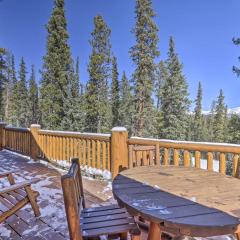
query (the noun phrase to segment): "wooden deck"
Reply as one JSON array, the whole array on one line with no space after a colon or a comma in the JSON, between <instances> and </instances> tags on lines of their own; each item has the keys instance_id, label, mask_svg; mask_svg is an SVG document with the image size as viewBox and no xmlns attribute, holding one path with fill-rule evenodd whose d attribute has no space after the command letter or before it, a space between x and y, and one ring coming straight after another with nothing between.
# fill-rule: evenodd
<instances>
[{"instance_id":1,"label":"wooden deck","mask_svg":"<svg viewBox=\"0 0 240 240\"><path fill-rule=\"evenodd\" d=\"M68 231L64 208L60 179L61 174L55 169L40 163L35 163L32 161L22 157L18 156L6 151L0 151L0 172L3 171L14 170L19 171L14 175L16 178L16 182L37 177L41 179L41 181L32 185L34 189L40 192L40 195L38 203L41 211L41 216L36 219L29 204L23 209L19 211L14 215L8 218L5 223L0 224L0 239L8 240L10 239L19 240L17 239L38 240L45 239L58 240L69 239L68 235ZM102 200L93 195L88 192L85 192L85 196L88 207L94 204L101 204ZM9 198L7 202L4 198L0 197L0 212L9 207L9 202L14 202L14 199ZM0 188L7 185L7 181L0 179Z\"/></svg>"},{"instance_id":2,"label":"wooden deck","mask_svg":"<svg viewBox=\"0 0 240 240\"><path fill-rule=\"evenodd\" d=\"M24 157L18 156L5 150L0 152L0 172L3 171L14 170L18 171L15 176L17 182L37 177L42 180L38 183L32 185L34 189L40 192L40 197L38 198L38 202L41 211L41 215L39 218L35 218L32 210L29 204L14 215L8 218L6 222L0 225L0 240L17 240L21 239L34 240L39 240L43 239L48 240L67 240L69 237L64 207L60 179L61 173L55 169L42 163L32 161ZM92 194L88 191L85 191L85 195L87 207L98 205L104 205L108 203L103 202L105 192L108 187L101 186L103 191L99 191L100 181L95 181L95 188L91 192L95 192L99 197ZM9 203L0 196L0 213L8 207L9 207ZM88 190L93 187L93 183L84 179L84 188ZM212 240L229 240L234 238L227 237L223 237L209 238ZM142 230L142 239L147 240L147 233ZM0 188L6 186L6 181L0 180ZM10 201L15 201L12 199L7 199ZM190 240L195 238L185 238ZM105 196L105 200L109 197ZM168 240L167 236L164 240Z\"/></svg>"}]
</instances>

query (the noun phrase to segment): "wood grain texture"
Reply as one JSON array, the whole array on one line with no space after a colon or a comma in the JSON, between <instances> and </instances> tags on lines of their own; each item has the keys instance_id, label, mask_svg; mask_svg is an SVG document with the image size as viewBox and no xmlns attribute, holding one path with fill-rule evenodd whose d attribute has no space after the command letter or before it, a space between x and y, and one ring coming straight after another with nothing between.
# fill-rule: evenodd
<instances>
[{"instance_id":1,"label":"wood grain texture","mask_svg":"<svg viewBox=\"0 0 240 240\"><path fill-rule=\"evenodd\" d=\"M238 179L211 171L204 170L196 168L192 168L169 166L165 166L159 167L156 166L152 167L138 167L124 171L117 176L113 182L113 192L118 201L130 211L134 214L143 216L147 220L155 222L163 223L165 227L169 227L176 228L182 231L183 235L188 235L202 237L227 234L232 234L238 229L240 222L240 200L238 194L240 191L240 183Z\"/></svg>"}]
</instances>

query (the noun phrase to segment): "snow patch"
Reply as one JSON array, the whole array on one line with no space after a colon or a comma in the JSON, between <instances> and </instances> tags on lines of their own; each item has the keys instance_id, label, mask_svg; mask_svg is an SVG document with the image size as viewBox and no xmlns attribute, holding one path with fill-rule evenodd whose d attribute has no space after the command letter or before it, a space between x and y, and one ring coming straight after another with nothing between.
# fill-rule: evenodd
<instances>
[{"instance_id":1,"label":"snow patch","mask_svg":"<svg viewBox=\"0 0 240 240\"><path fill-rule=\"evenodd\" d=\"M83 166L85 165L81 165L81 170L84 172L88 175L93 175L103 177L104 180L110 180L112 176L111 177L111 172L107 170L103 170L95 168L89 167L87 165Z\"/></svg>"},{"instance_id":2,"label":"snow patch","mask_svg":"<svg viewBox=\"0 0 240 240\"><path fill-rule=\"evenodd\" d=\"M79 136L79 135L82 136L95 136L110 137L110 134L93 133L79 132L67 131L63 131L47 130L42 130L38 131L41 133L45 133L60 134L69 134Z\"/></svg>"},{"instance_id":3,"label":"snow patch","mask_svg":"<svg viewBox=\"0 0 240 240\"><path fill-rule=\"evenodd\" d=\"M178 144L188 144L190 145L195 144L206 145L217 146L215 147L219 146L234 147L238 147L239 149L239 144L220 143L206 142L201 142L185 141L181 141L165 139L146 138L138 137L131 137L130 140L145 140L145 141L147 140L152 141L156 143L157 142L173 143Z\"/></svg>"},{"instance_id":4,"label":"snow patch","mask_svg":"<svg viewBox=\"0 0 240 240\"><path fill-rule=\"evenodd\" d=\"M27 234L34 232L38 232L38 225L35 225L35 226L26 230L21 234L25 235L29 235Z\"/></svg>"},{"instance_id":5,"label":"snow patch","mask_svg":"<svg viewBox=\"0 0 240 240\"><path fill-rule=\"evenodd\" d=\"M102 193L105 193L112 190L112 182L108 182L108 185L103 189Z\"/></svg>"},{"instance_id":6,"label":"snow patch","mask_svg":"<svg viewBox=\"0 0 240 240\"><path fill-rule=\"evenodd\" d=\"M114 127L113 129L112 127L112 132L119 132L126 131L128 130L124 127Z\"/></svg>"},{"instance_id":7,"label":"snow patch","mask_svg":"<svg viewBox=\"0 0 240 240\"><path fill-rule=\"evenodd\" d=\"M63 160L57 160L57 164L62 167L67 168L71 166L71 163L69 161Z\"/></svg>"},{"instance_id":8,"label":"snow patch","mask_svg":"<svg viewBox=\"0 0 240 240\"><path fill-rule=\"evenodd\" d=\"M16 156L19 156L29 160L31 160L30 156L28 156L18 153L5 149L1 150L4 152L6 152L12 154Z\"/></svg>"},{"instance_id":9,"label":"snow patch","mask_svg":"<svg viewBox=\"0 0 240 240\"><path fill-rule=\"evenodd\" d=\"M207 167L207 161L208 163L207 159L200 159L200 167L201 169L205 169L206 171ZM219 172L219 160L214 159L213 162L213 169L215 172ZM192 163L194 167L195 165L195 157L192 157Z\"/></svg>"},{"instance_id":10,"label":"snow patch","mask_svg":"<svg viewBox=\"0 0 240 240\"><path fill-rule=\"evenodd\" d=\"M2 237L6 237L10 238L11 234L11 231L5 227L1 224L0 225L0 236Z\"/></svg>"}]
</instances>

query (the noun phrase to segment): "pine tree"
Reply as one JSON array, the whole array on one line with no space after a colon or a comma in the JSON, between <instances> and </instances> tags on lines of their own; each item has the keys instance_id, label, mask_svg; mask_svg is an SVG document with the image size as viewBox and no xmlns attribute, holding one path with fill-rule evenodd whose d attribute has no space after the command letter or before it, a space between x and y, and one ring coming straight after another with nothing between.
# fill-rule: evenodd
<instances>
[{"instance_id":1,"label":"pine tree","mask_svg":"<svg viewBox=\"0 0 240 240\"><path fill-rule=\"evenodd\" d=\"M224 102L224 98L223 91L221 88L216 104L216 113L214 117L213 128L214 141L217 142L224 142L225 140L225 120L226 120L225 116L226 112L226 108Z\"/></svg>"},{"instance_id":2,"label":"pine tree","mask_svg":"<svg viewBox=\"0 0 240 240\"><path fill-rule=\"evenodd\" d=\"M7 52L6 57L6 79L3 89L4 87L3 96L4 114L4 122L5 120L8 124L9 122L9 108L10 104L11 88L11 82L12 78L11 69L11 56L10 52Z\"/></svg>"},{"instance_id":3,"label":"pine tree","mask_svg":"<svg viewBox=\"0 0 240 240\"><path fill-rule=\"evenodd\" d=\"M233 72L236 73L236 74L239 78L240 74L240 69L238 67L234 66L233 67ZM240 46L240 38L233 38L233 43L238 46L239 44ZM238 59L240 62L240 57Z\"/></svg>"},{"instance_id":4,"label":"pine tree","mask_svg":"<svg viewBox=\"0 0 240 240\"><path fill-rule=\"evenodd\" d=\"M109 88L108 84L110 75L110 51L111 47L110 40L110 30L104 21L103 16L97 15L94 19L94 30L91 35L92 37L90 43L92 50L88 67L89 77L86 88L86 99L85 106L86 116L85 127L86 131L97 132L106 132L110 130L111 124L111 111L109 97Z\"/></svg>"},{"instance_id":5,"label":"pine tree","mask_svg":"<svg viewBox=\"0 0 240 240\"><path fill-rule=\"evenodd\" d=\"M232 143L236 144L240 144L240 117L236 114L232 114L228 123L229 135L229 142Z\"/></svg>"},{"instance_id":6,"label":"pine tree","mask_svg":"<svg viewBox=\"0 0 240 240\"><path fill-rule=\"evenodd\" d=\"M160 110L161 108L161 101L162 91L164 84L165 83L168 76L168 72L166 67L164 61L160 61L156 69L156 75L155 86L155 90L157 101L157 109Z\"/></svg>"},{"instance_id":7,"label":"pine tree","mask_svg":"<svg viewBox=\"0 0 240 240\"><path fill-rule=\"evenodd\" d=\"M120 92L119 85L119 81L118 77L119 75L117 65L117 60L115 56L114 55L112 62L112 76L111 93L111 99L112 117L112 127L117 126L120 124L119 113L120 101L119 90Z\"/></svg>"},{"instance_id":8,"label":"pine tree","mask_svg":"<svg viewBox=\"0 0 240 240\"><path fill-rule=\"evenodd\" d=\"M131 88L130 84L128 80L125 72L124 71L121 79L120 90L120 105L119 109L120 125L126 127L129 132L129 136L130 135L132 134L133 116L134 109L133 102L133 97L131 92Z\"/></svg>"},{"instance_id":9,"label":"pine tree","mask_svg":"<svg viewBox=\"0 0 240 240\"><path fill-rule=\"evenodd\" d=\"M229 130L228 126L229 124L228 109L227 105L225 105L224 118L224 142L227 142L227 144L230 140Z\"/></svg>"},{"instance_id":10,"label":"pine tree","mask_svg":"<svg viewBox=\"0 0 240 240\"><path fill-rule=\"evenodd\" d=\"M168 58L166 64L168 71L168 76L162 90L162 98L161 98L163 117L163 125L162 136L163 138L181 140L185 140L187 136L188 122L189 108L190 102L188 98L188 87L184 76L182 72L182 65L179 61L178 56L175 51L175 47L173 38L171 36L169 45Z\"/></svg>"},{"instance_id":11,"label":"pine tree","mask_svg":"<svg viewBox=\"0 0 240 240\"><path fill-rule=\"evenodd\" d=\"M79 57L77 57L75 69L75 76L76 84L79 84L75 87L78 89L78 93L81 95L85 94L84 93L84 86L82 82L80 81L79 70Z\"/></svg>"},{"instance_id":12,"label":"pine tree","mask_svg":"<svg viewBox=\"0 0 240 240\"><path fill-rule=\"evenodd\" d=\"M4 103L4 87L6 84L8 76L8 70L6 57L7 55L7 51L5 49L1 48L0 49L0 120L3 121L4 119L5 114Z\"/></svg>"},{"instance_id":13,"label":"pine tree","mask_svg":"<svg viewBox=\"0 0 240 240\"><path fill-rule=\"evenodd\" d=\"M78 71L79 73L78 63L78 59L77 62L75 72L72 65L71 67L72 69L70 73L70 80L68 88L68 97L65 99L63 107L64 109L64 115L61 124L61 128L64 130L78 131L82 131L84 128L84 114L83 110L84 100L83 96L79 94L79 76Z\"/></svg>"},{"instance_id":14,"label":"pine tree","mask_svg":"<svg viewBox=\"0 0 240 240\"><path fill-rule=\"evenodd\" d=\"M203 125L202 108L202 89L201 82L199 82L198 88L197 97L195 101L196 106L195 107L194 112L193 129L193 135L192 139L195 141L202 141L203 139L203 130L202 132Z\"/></svg>"},{"instance_id":15,"label":"pine tree","mask_svg":"<svg viewBox=\"0 0 240 240\"><path fill-rule=\"evenodd\" d=\"M154 22L154 18L155 14L152 8L152 0L136 0L136 6L135 10L136 18L136 24L133 32L136 38L136 44L131 48L130 52L132 59L136 66L133 76L135 99L135 105L134 128L134 135L142 136L145 135L151 135L152 127L153 107L152 94L154 81L155 65L154 61L157 56L159 56L159 52L157 48L158 40L158 28Z\"/></svg>"},{"instance_id":16,"label":"pine tree","mask_svg":"<svg viewBox=\"0 0 240 240\"><path fill-rule=\"evenodd\" d=\"M78 97L81 91L80 89L80 85L79 70L79 58L78 56L76 62L75 73L73 79L71 89L73 98L74 97Z\"/></svg>"},{"instance_id":17,"label":"pine tree","mask_svg":"<svg viewBox=\"0 0 240 240\"><path fill-rule=\"evenodd\" d=\"M207 141L213 142L214 140L214 122L216 111L216 101L214 100L211 105L211 110L209 116L207 116L207 123L208 133L208 137Z\"/></svg>"},{"instance_id":18,"label":"pine tree","mask_svg":"<svg viewBox=\"0 0 240 240\"><path fill-rule=\"evenodd\" d=\"M28 94L26 76L26 72L27 74L25 62L23 58L21 58L20 65L19 75L18 88L17 86L18 92L18 99L17 103L18 107L18 111L17 115L18 125L22 127L28 127L29 119L29 109Z\"/></svg>"},{"instance_id":19,"label":"pine tree","mask_svg":"<svg viewBox=\"0 0 240 240\"><path fill-rule=\"evenodd\" d=\"M32 124L39 123L39 110L38 93L38 87L36 82L35 71L34 65L32 65L31 70L31 74L29 84L29 125Z\"/></svg>"},{"instance_id":20,"label":"pine tree","mask_svg":"<svg viewBox=\"0 0 240 240\"><path fill-rule=\"evenodd\" d=\"M10 102L9 111L10 120L9 123L16 126L17 124L18 126L18 115L19 107L18 103L19 99L18 85L18 81L16 76L15 63L15 59L13 54L12 57L11 62L12 80L12 94Z\"/></svg>"},{"instance_id":21,"label":"pine tree","mask_svg":"<svg viewBox=\"0 0 240 240\"><path fill-rule=\"evenodd\" d=\"M207 116L204 116L203 114L203 118L202 121L203 119L202 126L202 140L200 140L206 142L211 140L208 139L210 139L209 135L208 120Z\"/></svg>"},{"instance_id":22,"label":"pine tree","mask_svg":"<svg viewBox=\"0 0 240 240\"><path fill-rule=\"evenodd\" d=\"M65 115L65 111L66 109L64 103L68 97L69 83L72 79L72 61L70 49L67 41L68 41L67 25L65 16L64 5L64 0L54 0L54 6L53 11L47 26L47 50L46 54L43 59L44 63L43 64L41 84L40 95L40 104L42 123L44 127L52 129L61 129L62 124L62 120Z\"/></svg>"}]
</instances>

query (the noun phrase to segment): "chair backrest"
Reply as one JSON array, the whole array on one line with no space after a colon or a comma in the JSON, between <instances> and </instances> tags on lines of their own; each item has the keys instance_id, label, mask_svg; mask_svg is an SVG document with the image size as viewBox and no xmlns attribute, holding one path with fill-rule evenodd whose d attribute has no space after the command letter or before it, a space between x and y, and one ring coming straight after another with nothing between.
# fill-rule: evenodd
<instances>
[{"instance_id":1,"label":"chair backrest","mask_svg":"<svg viewBox=\"0 0 240 240\"><path fill-rule=\"evenodd\" d=\"M83 191L83 186L82 181L81 170L79 160L78 158L75 158L71 159L72 164L67 174L62 176L61 179L62 187L63 191L64 201L66 213L68 224L70 239L78 240L82 240L81 230L80 225L80 216L82 208L85 208L85 201Z\"/></svg>"}]
</instances>

